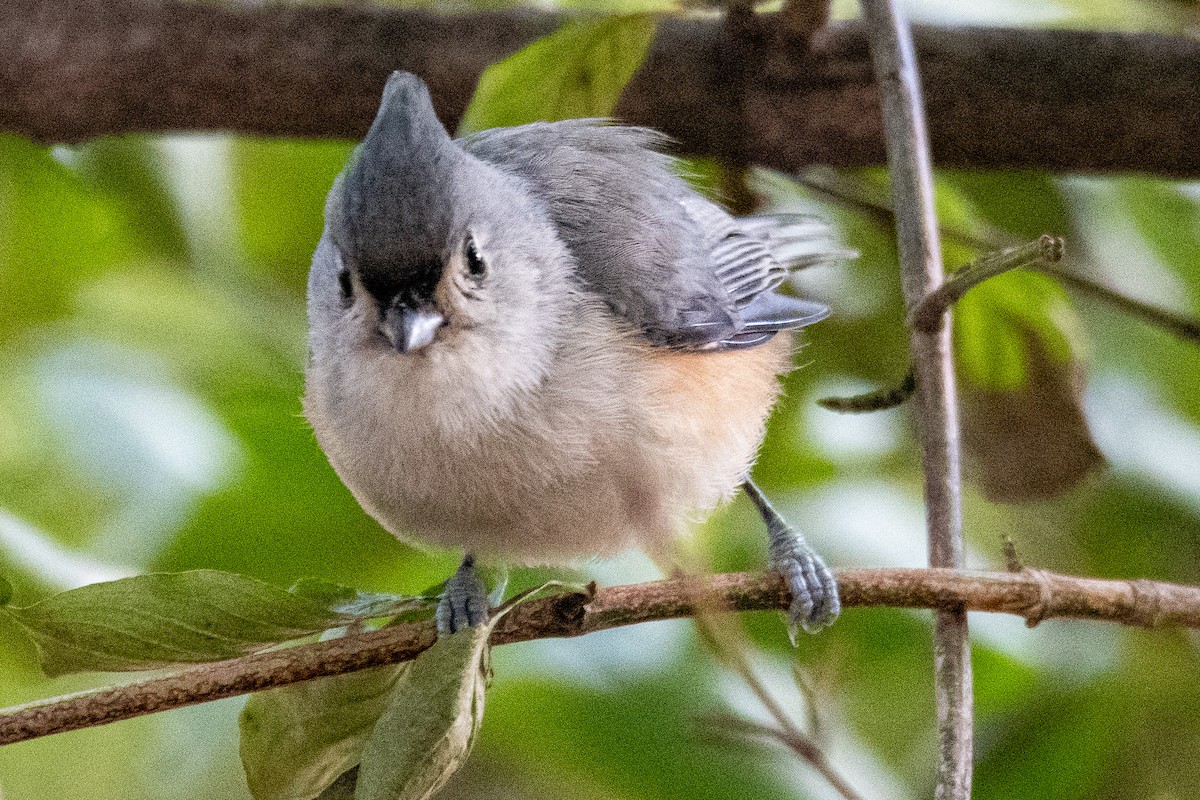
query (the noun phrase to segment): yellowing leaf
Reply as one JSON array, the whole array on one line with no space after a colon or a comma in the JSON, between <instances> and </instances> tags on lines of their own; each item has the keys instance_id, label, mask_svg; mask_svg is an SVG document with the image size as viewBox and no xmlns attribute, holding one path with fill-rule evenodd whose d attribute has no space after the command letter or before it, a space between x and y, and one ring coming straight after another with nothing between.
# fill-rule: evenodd
<instances>
[{"instance_id":1,"label":"yellowing leaf","mask_svg":"<svg viewBox=\"0 0 1200 800\"><path fill-rule=\"evenodd\" d=\"M1069 325L1058 326L1062 318L1045 312L1045 308L1065 308L1036 294L1039 282L1032 282L1024 292L1003 297L1006 303L1024 303L1019 312L1000 311L1008 306L956 308L954 322L966 330L955 337L959 358L962 439L967 458L967 473L989 499L1009 503L1050 498L1068 491L1105 462L1089 432L1081 403L1084 375L1079 359L1073 355ZM964 302L989 285L988 281L965 296ZM1001 277L1030 277L1018 272ZM1061 292L1051 284L1051 298Z\"/></svg>"},{"instance_id":2,"label":"yellowing leaf","mask_svg":"<svg viewBox=\"0 0 1200 800\"><path fill-rule=\"evenodd\" d=\"M539 121L554 121L571 118L611 116L623 89L643 61L657 29L657 17L649 14L635 14L567 23L556 32L533 43L485 71L460 126L460 134Z\"/></svg>"}]
</instances>

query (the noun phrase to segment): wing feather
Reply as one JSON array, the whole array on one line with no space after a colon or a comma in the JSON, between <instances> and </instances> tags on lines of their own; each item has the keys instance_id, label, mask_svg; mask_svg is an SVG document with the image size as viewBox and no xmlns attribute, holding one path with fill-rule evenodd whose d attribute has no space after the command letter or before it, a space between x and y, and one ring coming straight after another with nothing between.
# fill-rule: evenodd
<instances>
[{"instance_id":1,"label":"wing feather","mask_svg":"<svg viewBox=\"0 0 1200 800\"><path fill-rule=\"evenodd\" d=\"M844 254L829 247L829 230L812 216L796 215L736 218L692 190L676 173L674 160L662 153L666 138L647 129L609 124L602 120L572 120L485 131L459 141L466 151L526 182L557 226L562 239L576 257L580 279L655 344L682 349L735 349L760 345L780 331L809 325L829 314L824 305L776 293L793 263L814 263Z\"/></svg>"}]
</instances>

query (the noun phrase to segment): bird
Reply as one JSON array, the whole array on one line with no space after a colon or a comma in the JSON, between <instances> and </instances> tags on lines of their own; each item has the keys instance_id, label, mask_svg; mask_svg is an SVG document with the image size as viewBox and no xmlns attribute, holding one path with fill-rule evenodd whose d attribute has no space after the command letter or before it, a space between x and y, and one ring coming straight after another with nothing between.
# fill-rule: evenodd
<instances>
[{"instance_id":1,"label":"bird","mask_svg":"<svg viewBox=\"0 0 1200 800\"><path fill-rule=\"evenodd\" d=\"M425 83L415 75L398 70L387 79L378 114L331 187L308 281L308 352L303 409L332 467L366 512L404 541L463 549L463 563L447 582L437 609L438 630L451 633L483 623L489 613L475 558L522 564L564 564L638 548L657 558L670 558L680 531L744 489L767 523L769 567L783 575L791 592L790 629L819 630L834 621L840 609L836 580L816 551L776 512L749 476L784 374L792 368L793 331L827 317L826 305L778 292L788 274L787 251L811 243L812 227L795 218L735 217L691 188L661 133L604 119L579 119L491 129L454 139L438 119Z\"/></svg>"}]
</instances>

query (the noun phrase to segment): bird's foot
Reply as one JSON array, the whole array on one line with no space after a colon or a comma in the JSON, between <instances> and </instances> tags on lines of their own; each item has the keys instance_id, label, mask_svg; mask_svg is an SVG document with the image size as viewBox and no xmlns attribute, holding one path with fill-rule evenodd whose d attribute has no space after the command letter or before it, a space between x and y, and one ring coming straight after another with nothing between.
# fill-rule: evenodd
<instances>
[{"instance_id":1,"label":"bird's foot","mask_svg":"<svg viewBox=\"0 0 1200 800\"><path fill-rule=\"evenodd\" d=\"M815 633L832 624L840 614L841 605L836 579L821 558L805 541L774 509L754 484L747 480L743 487L761 513L768 529L768 567L784 577L792 596L792 601L788 613L789 635L794 645L798 627L809 633Z\"/></svg>"},{"instance_id":2,"label":"bird's foot","mask_svg":"<svg viewBox=\"0 0 1200 800\"><path fill-rule=\"evenodd\" d=\"M453 634L465 628L475 627L487 622L489 614L489 603L485 588L476 573L473 556L468 554L456 572L446 583L436 610L436 618L439 634Z\"/></svg>"},{"instance_id":3,"label":"bird's foot","mask_svg":"<svg viewBox=\"0 0 1200 800\"><path fill-rule=\"evenodd\" d=\"M795 645L797 626L809 633L815 633L832 624L840 614L840 599L836 579L820 557L796 532L785 526L783 531L771 531L768 567L784 577L793 598L789 611L789 635Z\"/></svg>"}]
</instances>

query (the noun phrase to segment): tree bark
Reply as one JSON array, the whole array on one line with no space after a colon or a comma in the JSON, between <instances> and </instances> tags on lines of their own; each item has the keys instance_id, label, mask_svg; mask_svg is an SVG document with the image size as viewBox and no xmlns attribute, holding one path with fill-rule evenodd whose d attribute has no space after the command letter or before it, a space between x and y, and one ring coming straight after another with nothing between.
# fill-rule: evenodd
<instances>
[{"instance_id":1,"label":"tree bark","mask_svg":"<svg viewBox=\"0 0 1200 800\"><path fill-rule=\"evenodd\" d=\"M136 132L228 131L256 135L361 138L373 117L385 77L393 68L416 72L428 81L440 116L454 128L484 67L554 29L568 17L560 13L526 10L446 16L424 11L357 7L273 6L246 8L152 0L5 0L0 18L0 128L44 142L78 142L104 135ZM915 31L935 162L944 167L1021 168L1087 172L1132 170L1171 176L1200 176L1200 41L1156 35L1102 32L926 28ZM864 32L859 24L835 25L809 37L789 31L781 15L754 16L738 42L751 68L721 70L722 24L710 19L665 18L646 62L628 87L617 112L625 121L657 127L677 138L683 153L733 158L792 172L816 163L845 167L884 164L881 115ZM735 109L718 98L741 98Z\"/></svg>"},{"instance_id":2,"label":"tree bark","mask_svg":"<svg viewBox=\"0 0 1200 800\"><path fill-rule=\"evenodd\" d=\"M0 746L30 739L328 676L412 660L437 640L433 622L392 626L319 642L262 652L133 683L44 700L0 711ZM1103 620L1144 627L1182 626L1200 629L1200 588L1141 580L1123 581L1082 578L1029 569L1012 573L960 573L954 570L885 568L837 571L844 606L884 606L1001 612L1024 616L1030 627L1052 617ZM742 573L683 578L574 592L531 600L517 607L497 624L490 643L505 644L541 638L570 637L633 624L721 611L786 610L792 600L781 577L773 573Z\"/></svg>"}]
</instances>

